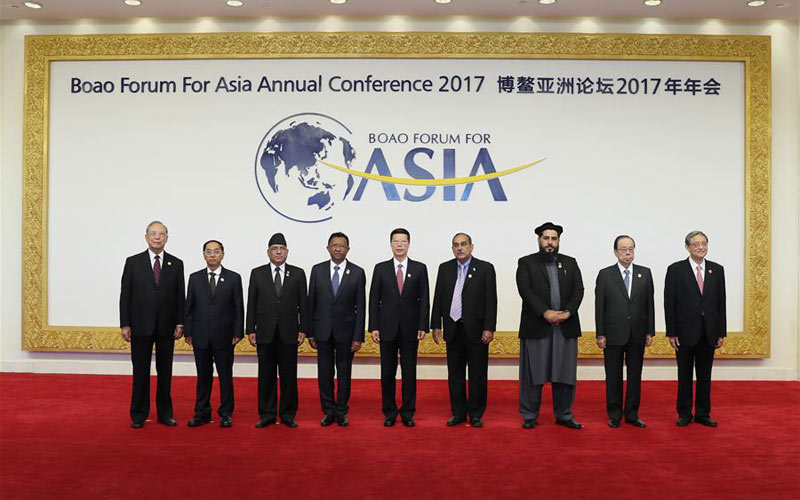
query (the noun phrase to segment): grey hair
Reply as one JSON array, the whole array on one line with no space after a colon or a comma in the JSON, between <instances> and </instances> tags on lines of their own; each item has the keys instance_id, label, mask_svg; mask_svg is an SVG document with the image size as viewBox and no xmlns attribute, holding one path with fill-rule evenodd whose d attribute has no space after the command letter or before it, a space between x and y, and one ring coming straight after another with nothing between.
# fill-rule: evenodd
<instances>
[{"instance_id":1,"label":"grey hair","mask_svg":"<svg viewBox=\"0 0 800 500\"><path fill-rule=\"evenodd\" d=\"M158 220L154 220L147 225L145 234L147 234L152 226L156 224L158 224L164 227L166 235L167 233L168 235L168 229L166 225L162 222Z\"/></svg>"},{"instance_id":2,"label":"grey hair","mask_svg":"<svg viewBox=\"0 0 800 500\"><path fill-rule=\"evenodd\" d=\"M685 238L685 245L688 246L690 245L690 240L696 236L701 235L706 239L706 242L710 241L709 240L707 236L704 232L697 230L688 233Z\"/></svg>"}]
</instances>

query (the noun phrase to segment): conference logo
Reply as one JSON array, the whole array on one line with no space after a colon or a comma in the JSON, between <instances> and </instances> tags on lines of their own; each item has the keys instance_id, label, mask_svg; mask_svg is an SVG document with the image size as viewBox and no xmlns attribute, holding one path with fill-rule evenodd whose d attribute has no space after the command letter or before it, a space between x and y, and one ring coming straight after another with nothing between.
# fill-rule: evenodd
<instances>
[{"instance_id":1,"label":"conference logo","mask_svg":"<svg viewBox=\"0 0 800 500\"><path fill-rule=\"evenodd\" d=\"M541 159L515 167L497 171L487 146L479 149L468 175L456 177L456 149L446 146L442 151L442 176L437 178L430 167L419 166L425 160L430 160L437 152L427 146L409 148L403 159L387 158L379 144L372 148L367 160L357 162L357 152L353 144L353 133L345 124L333 117L311 112L291 115L279 121L268 130L259 144L255 160L255 178L260 193L266 203L281 216L297 222L310 223L324 222L333 218L337 207L344 203L361 201L368 183L379 183L386 201L419 203L430 199L441 186L443 201L468 201L475 183L486 183L495 202L508 201L501 178L530 167L542 161ZM406 176L395 176L392 172L402 169ZM419 195L419 187L425 191Z\"/></svg>"}]
</instances>

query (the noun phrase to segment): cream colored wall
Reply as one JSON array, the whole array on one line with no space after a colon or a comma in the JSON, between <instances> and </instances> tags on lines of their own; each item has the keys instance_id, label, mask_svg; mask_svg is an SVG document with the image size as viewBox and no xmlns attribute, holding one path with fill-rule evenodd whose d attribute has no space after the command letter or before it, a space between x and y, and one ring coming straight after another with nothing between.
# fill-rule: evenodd
<instances>
[{"instance_id":1,"label":"cream colored wall","mask_svg":"<svg viewBox=\"0 0 800 500\"><path fill-rule=\"evenodd\" d=\"M0 282L2 286L0 322L0 371L130 374L129 356L112 354L33 353L21 351L21 240L23 83L24 79L24 35L36 34L169 33L192 32L371 31L415 31L655 33L770 35L772 39L772 97L773 107L772 146L772 242L771 319L772 335L771 358L762 360L719 360L715 367L715 378L739 380L797 380L800 363L798 310L800 306L800 276L798 234L800 227L798 142L800 138L800 39L797 22L775 22L740 24L712 20L703 22L668 22L655 20L623 21L587 19L540 21L524 18L505 20L471 20L467 18L424 20L395 16L390 18L351 20L328 18L309 21L268 19L244 21L187 20L164 22L147 19L121 23L103 23L87 21L59 24L11 23L0 26L0 162L1 172L0 193L2 233L0 244ZM673 360L647 361L644 375L646 379L675 379L675 369ZM517 360L492 360L489 375L494 379L517 379ZM443 360L420 360L419 374L420 378L447 378ZM376 359L357 360L353 376L360 378L378 378L379 366ZM602 362L587 359L579 364L580 379L603 379ZM91 240L103 236L93 233L90 221L76 221L76 244L86 244L91 251ZM240 356L234 370L238 376L255 376L256 360L252 357ZM194 375L194 364L189 356L178 355L175 361L175 374ZM299 377L316 376L314 359L303 359L299 368Z\"/></svg>"}]
</instances>

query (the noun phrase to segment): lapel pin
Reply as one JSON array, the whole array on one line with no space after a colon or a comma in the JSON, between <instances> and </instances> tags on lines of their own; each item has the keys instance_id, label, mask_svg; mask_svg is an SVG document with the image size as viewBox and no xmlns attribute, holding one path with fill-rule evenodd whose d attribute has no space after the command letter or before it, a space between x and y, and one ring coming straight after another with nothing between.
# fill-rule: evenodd
<instances>
[{"instance_id":1,"label":"lapel pin","mask_svg":"<svg viewBox=\"0 0 800 500\"><path fill-rule=\"evenodd\" d=\"M411 278L411 274L409 272L407 275L407 278Z\"/></svg>"},{"instance_id":2,"label":"lapel pin","mask_svg":"<svg viewBox=\"0 0 800 500\"><path fill-rule=\"evenodd\" d=\"M288 277L290 274L288 270L285 272L286 277Z\"/></svg>"},{"instance_id":3,"label":"lapel pin","mask_svg":"<svg viewBox=\"0 0 800 500\"><path fill-rule=\"evenodd\" d=\"M345 274L350 274L350 269L346 269Z\"/></svg>"},{"instance_id":4,"label":"lapel pin","mask_svg":"<svg viewBox=\"0 0 800 500\"><path fill-rule=\"evenodd\" d=\"M226 281L225 280L225 279L221 277L219 281L222 282Z\"/></svg>"},{"instance_id":5,"label":"lapel pin","mask_svg":"<svg viewBox=\"0 0 800 500\"><path fill-rule=\"evenodd\" d=\"M472 274L468 274L468 278L472 278Z\"/></svg>"},{"instance_id":6,"label":"lapel pin","mask_svg":"<svg viewBox=\"0 0 800 500\"><path fill-rule=\"evenodd\" d=\"M172 265L172 262L171 261L167 261L167 265L170 266Z\"/></svg>"},{"instance_id":7,"label":"lapel pin","mask_svg":"<svg viewBox=\"0 0 800 500\"><path fill-rule=\"evenodd\" d=\"M708 269L708 274L712 274L713 271L710 269Z\"/></svg>"},{"instance_id":8,"label":"lapel pin","mask_svg":"<svg viewBox=\"0 0 800 500\"><path fill-rule=\"evenodd\" d=\"M562 269L562 263L560 262L558 262L558 268L561 269Z\"/></svg>"},{"instance_id":9,"label":"lapel pin","mask_svg":"<svg viewBox=\"0 0 800 500\"><path fill-rule=\"evenodd\" d=\"M642 278L642 275L641 274L637 274L638 279L639 278Z\"/></svg>"}]
</instances>

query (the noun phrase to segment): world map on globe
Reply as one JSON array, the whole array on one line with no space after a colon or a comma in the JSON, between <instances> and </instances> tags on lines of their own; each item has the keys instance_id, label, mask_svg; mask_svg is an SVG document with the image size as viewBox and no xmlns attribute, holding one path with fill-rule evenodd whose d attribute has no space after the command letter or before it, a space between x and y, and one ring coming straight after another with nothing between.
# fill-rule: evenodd
<instances>
[{"instance_id":1,"label":"world map on globe","mask_svg":"<svg viewBox=\"0 0 800 500\"><path fill-rule=\"evenodd\" d=\"M332 209L337 202L345 198L354 185L354 177L334 171L319 162L324 161L350 168L357 154L349 138L349 130L336 120L325 115L307 114L298 115L285 119L272 128L262 141L258 163L266 185L259 186L266 201L277 211L287 217L304 222L316 222L330 218Z\"/></svg>"}]
</instances>

